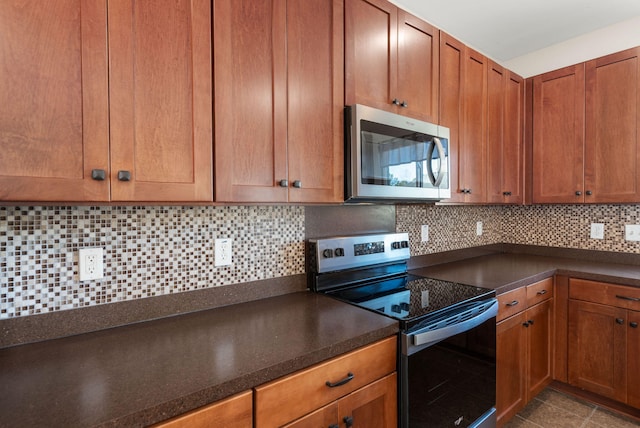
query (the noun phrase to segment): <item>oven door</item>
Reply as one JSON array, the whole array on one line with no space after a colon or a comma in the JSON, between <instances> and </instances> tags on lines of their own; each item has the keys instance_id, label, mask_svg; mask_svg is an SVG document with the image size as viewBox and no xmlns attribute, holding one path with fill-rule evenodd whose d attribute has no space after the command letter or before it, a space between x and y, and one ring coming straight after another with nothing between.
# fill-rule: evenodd
<instances>
[{"instance_id":1,"label":"oven door","mask_svg":"<svg viewBox=\"0 0 640 428\"><path fill-rule=\"evenodd\" d=\"M476 302L457 313L450 313L414 332L401 334L401 341L399 402L401 427L478 427L487 428L496 426L495 396L496 386L496 319L498 304L496 298L480 302Z\"/></svg>"}]
</instances>

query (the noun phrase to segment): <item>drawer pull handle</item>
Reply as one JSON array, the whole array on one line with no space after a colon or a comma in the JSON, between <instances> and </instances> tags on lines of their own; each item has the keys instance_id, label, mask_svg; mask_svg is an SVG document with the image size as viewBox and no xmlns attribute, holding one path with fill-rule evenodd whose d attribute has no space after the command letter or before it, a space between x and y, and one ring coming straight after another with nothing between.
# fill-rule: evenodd
<instances>
[{"instance_id":1,"label":"drawer pull handle","mask_svg":"<svg viewBox=\"0 0 640 428\"><path fill-rule=\"evenodd\" d=\"M515 306L519 304L519 301L515 300L511 301L513 302L506 303L506 306L511 307Z\"/></svg>"},{"instance_id":2,"label":"drawer pull handle","mask_svg":"<svg viewBox=\"0 0 640 428\"><path fill-rule=\"evenodd\" d=\"M638 323L636 322L630 322L630 327L635 328L639 327L638 326Z\"/></svg>"},{"instance_id":3,"label":"drawer pull handle","mask_svg":"<svg viewBox=\"0 0 640 428\"><path fill-rule=\"evenodd\" d=\"M629 301L640 302L640 298L631 297L619 295L616 295L616 298Z\"/></svg>"},{"instance_id":4,"label":"drawer pull handle","mask_svg":"<svg viewBox=\"0 0 640 428\"><path fill-rule=\"evenodd\" d=\"M543 295L547 293L547 290L543 290L545 289L538 291L537 294L539 295Z\"/></svg>"},{"instance_id":5,"label":"drawer pull handle","mask_svg":"<svg viewBox=\"0 0 640 428\"><path fill-rule=\"evenodd\" d=\"M331 388L341 386L347 383L353 379L354 378L354 374L350 372L349 372L346 378L343 379L335 383L329 382L331 381L326 381L326 385Z\"/></svg>"},{"instance_id":6,"label":"drawer pull handle","mask_svg":"<svg viewBox=\"0 0 640 428\"><path fill-rule=\"evenodd\" d=\"M620 318L616 318L616 323L621 325L624 324L624 319Z\"/></svg>"}]
</instances>

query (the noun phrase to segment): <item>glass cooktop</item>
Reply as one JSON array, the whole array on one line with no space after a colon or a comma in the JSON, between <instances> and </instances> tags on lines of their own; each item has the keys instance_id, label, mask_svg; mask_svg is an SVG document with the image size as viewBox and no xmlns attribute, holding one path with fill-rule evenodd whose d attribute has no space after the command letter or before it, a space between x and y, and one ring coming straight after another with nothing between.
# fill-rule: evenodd
<instances>
[{"instance_id":1,"label":"glass cooktop","mask_svg":"<svg viewBox=\"0 0 640 428\"><path fill-rule=\"evenodd\" d=\"M327 294L339 299L377 312L399 320L403 329L423 320L444 310L449 310L469 302L495 296L494 290L452 282L410 275L402 276L343 289L331 291Z\"/></svg>"}]
</instances>

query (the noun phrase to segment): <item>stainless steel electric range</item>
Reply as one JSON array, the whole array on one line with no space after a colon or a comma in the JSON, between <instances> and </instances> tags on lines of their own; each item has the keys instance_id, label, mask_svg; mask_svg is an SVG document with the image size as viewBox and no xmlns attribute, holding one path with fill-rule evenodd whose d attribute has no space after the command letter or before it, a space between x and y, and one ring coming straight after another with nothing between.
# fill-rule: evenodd
<instances>
[{"instance_id":1,"label":"stainless steel electric range","mask_svg":"<svg viewBox=\"0 0 640 428\"><path fill-rule=\"evenodd\" d=\"M400 325L398 369L399 425L404 428L439 427L496 427L495 401L495 359L497 302L494 290L407 274L407 261L410 256L409 239L407 233L394 233L317 239L309 240L307 245L309 284L313 290L398 320Z\"/></svg>"}]
</instances>

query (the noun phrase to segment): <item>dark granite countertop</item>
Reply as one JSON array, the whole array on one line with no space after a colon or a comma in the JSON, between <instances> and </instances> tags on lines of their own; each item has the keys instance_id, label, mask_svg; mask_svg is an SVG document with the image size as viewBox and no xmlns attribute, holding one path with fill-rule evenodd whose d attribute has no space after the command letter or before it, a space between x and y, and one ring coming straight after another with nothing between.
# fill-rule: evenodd
<instances>
[{"instance_id":1,"label":"dark granite countertop","mask_svg":"<svg viewBox=\"0 0 640 428\"><path fill-rule=\"evenodd\" d=\"M558 274L581 278L640 287L640 266L603 261L583 260L579 259L515 253L495 253L411 270L412 274L494 289L499 294L527 285Z\"/></svg>"},{"instance_id":2,"label":"dark granite countertop","mask_svg":"<svg viewBox=\"0 0 640 428\"><path fill-rule=\"evenodd\" d=\"M0 350L0 427L63 426L142 426L164 420L397 333L398 326L396 321L324 296L308 292L298 292L270 298L53 340L7 348Z\"/></svg>"}]
</instances>

